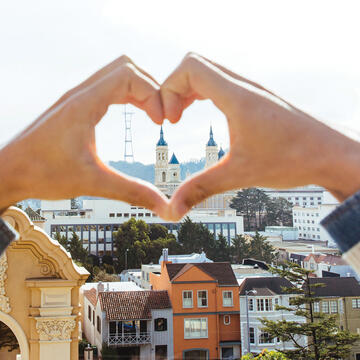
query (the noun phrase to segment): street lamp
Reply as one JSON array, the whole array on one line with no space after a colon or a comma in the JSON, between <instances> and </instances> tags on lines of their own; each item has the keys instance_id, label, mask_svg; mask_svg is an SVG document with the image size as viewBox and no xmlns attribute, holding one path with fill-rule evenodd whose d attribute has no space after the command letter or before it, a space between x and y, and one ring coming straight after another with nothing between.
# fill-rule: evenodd
<instances>
[{"instance_id":1,"label":"street lamp","mask_svg":"<svg viewBox=\"0 0 360 360\"><path fill-rule=\"evenodd\" d=\"M128 247L125 251L125 270L127 270L127 254L129 250Z\"/></svg>"},{"instance_id":2,"label":"street lamp","mask_svg":"<svg viewBox=\"0 0 360 360\"><path fill-rule=\"evenodd\" d=\"M249 319L249 313L248 298L248 294L252 293L254 295L258 294L256 290L247 290L246 292L245 290L246 302L246 306L247 324L247 353L250 353L250 336Z\"/></svg>"}]
</instances>

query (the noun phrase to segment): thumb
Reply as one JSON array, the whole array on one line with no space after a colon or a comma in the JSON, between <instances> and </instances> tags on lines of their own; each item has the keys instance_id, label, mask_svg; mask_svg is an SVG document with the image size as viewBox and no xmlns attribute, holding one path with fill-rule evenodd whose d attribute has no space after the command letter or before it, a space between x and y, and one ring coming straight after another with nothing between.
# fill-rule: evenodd
<instances>
[{"instance_id":1,"label":"thumb","mask_svg":"<svg viewBox=\"0 0 360 360\"><path fill-rule=\"evenodd\" d=\"M224 192L236 188L236 184L233 180L238 178L230 175L232 171L232 167L229 154L227 154L220 162L206 170L192 177L183 183L176 191L172 197L170 203L170 213L169 215L172 220L179 220L194 206L212 195Z\"/></svg>"},{"instance_id":2,"label":"thumb","mask_svg":"<svg viewBox=\"0 0 360 360\"><path fill-rule=\"evenodd\" d=\"M103 197L123 201L133 205L144 207L152 211L161 218L167 219L169 210L169 201L155 186L140 179L127 176L107 166L100 161L94 175L95 181L91 181L89 191L90 195Z\"/></svg>"}]
</instances>

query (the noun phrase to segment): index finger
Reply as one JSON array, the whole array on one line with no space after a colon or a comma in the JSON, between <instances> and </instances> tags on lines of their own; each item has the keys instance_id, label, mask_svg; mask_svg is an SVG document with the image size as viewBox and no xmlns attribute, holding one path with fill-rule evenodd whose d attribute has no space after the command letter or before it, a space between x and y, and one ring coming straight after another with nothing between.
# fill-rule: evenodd
<instances>
[{"instance_id":1,"label":"index finger","mask_svg":"<svg viewBox=\"0 0 360 360\"><path fill-rule=\"evenodd\" d=\"M238 79L233 78L231 75L223 71L212 63L198 55L189 53L178 67L167 79L161 86L161 94L165 117L175 124L181 117L183 110L196 99L210 99L220 110L226 114L231 114L233 110L237 106L234 97L244 90L238 83Z\"/></svg>"}]
</instances>

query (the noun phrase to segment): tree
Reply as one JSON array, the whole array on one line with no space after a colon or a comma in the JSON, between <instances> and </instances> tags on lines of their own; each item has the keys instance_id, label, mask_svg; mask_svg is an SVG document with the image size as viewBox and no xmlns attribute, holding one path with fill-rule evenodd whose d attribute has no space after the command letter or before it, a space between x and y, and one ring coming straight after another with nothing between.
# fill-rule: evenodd
<instances>
[{"instance_id":1,"label":"tree","mask_svg":"<svg viewBox=\"0 0 360 360\"><path fill-rule=\"evenodd\" d=\"M244 217L244 231L259 230L263 230L265 226L263 216L264 218L265 210L266 206L270 199L267 194L263 191L259 189L255 188L248 188L238 192L236 196L231 200L230 207L234 209Z\"/></svg>"},{"instance_id":2,"label":"tree","mask_svg":"<svg viewBox=\"0 0 360 360\"><path fill-rule=\"evenodd\" d=\"M271 199L266 205L266 222L268 226L293 226L292 219L292 204L284 198L279 198Z\"/></svg>"},{"instance_id":3,"label":"tree","mask_svg":"<svg viewBox=\"0 0 360 360\"><path fill-rule=\"evenodd\" d=\"M295 350L278 350L291 359L305 359L326 360L342 358L348 358L351 347L360 337L347 331L340 330L336 324L336 316L332 315L328 315L314 311L314 304L320 299L314 296L316 288L325 285L320 283L315 284L311 283L311 275L313 271L304 269L294 263L286 263L280 268L271 268L272 272L292 282L296 286L291 288L283 288L286 293L298 294L291 298L289 307L276 305L276 310L282 310L291 312L298 316L303 317L308 321L304 323L284 320L274 321L264 318L261 321L264 326L262 330L270 335L270 338L278 338L282 341L287 342L292 342ZM305 346L299 342L297 336L304 336L308 338L308 342Z\"/></svg>"},{"instance_id":4,"label":"tree","mask_svg":"<svg viewBox=\"0 0 360 360\"><path fill-rule=\"evenodd\" d=\"M60 244L61 245L67 250L68 250L68 243L67 239L64 235L60 235L59 231L58 233L57 231L54 237L54 239L58 241Z\"/></svg>"},{"instance_id":5,"label":"tree","mask_svg":"<svg viewBox=\"0 0 360 360\"><path fill-rule=\"evenodd\" d=\"M243 259L251 257L250 256L250 241L251 237L248 235L236 235L232 240L231 246L230 249L231 256L234 263L241 264L243 260Z\"/></svg>"},{"instance_id":6,"label":"tree","mask_svg":"<svg viewBox=\"0 0 360 360\"><path fill-rule=\"evenodd\" d=\"M150 232L149 234L150 240L155 240L161 238L167 238L170 234L169 235L168 230L165 226L158 224L150 224L149 227Z\"/></svg>"},{"instance_id":7,"label":"tree","mask_svg":"<svg viewBox=\"0 0 360 360\"><path fill-rule=\"evenodd\" d=\"M220 234L218 240L215 241L215 254L212 260L216 262L230 261L230 247L227 240L224 236Z\"/></svg>"},{"instance_id":8,"label":"tree","mask_svg":"<svg viewBox=\"0 0 360 360\"><path fill-rule=\"evenodd\" d=\"M272 351L268 352L265 348L258 356L254 356L253 354L247 354L242 357L241 360L287 360L287 359L284 354L281 353L276 351Z\"/></svg>"},{"instance_id":9,"label":"tree","mask_svg":"<svg viewBox=\"0 0 360 360\"><path fill-rule=\"evenodd\" d=\"M68 243L68 250L70 253L73 259L74 260L78 261L84 264L88 262L88 253L87 249L83 248L83 246L82 242L79 237L75 232L72 232L72 236Z\"/></svg>"},{"instance_id":10,"label":"tree","mask_svg":"<svg viewBox=\"0 0 360 360\"><path fill-rule=\"evenodd\" d=\"M262 236L257 231L254 236L246 235L238 235L232 239L232 244L230 250L233 261L237 263L242 263L243 260L247 258L251 258L268 263L272 263L276 258L276 254L275 250L272 245L268 242L266 237Z\"/></svg>"},{"instance_id":11,"label":"tree","mask_svg":"<svg viewBox=\"0 0 360 360\"><path fill-rule=\"evenodd\" d=\"M98 270L97 272L96 270L96 275L94 275L93 280L93 282L116 282L120 281L120 278L115 274L108 274L106 271L102 270Z\"/></svg>"},{"instance_id":12,"label":"tree","mask_svg":"<svg viewBox=\"0 0 360 360\"><path fill-rule=\"evenodd\" d=\"M189 217L186 217L184 221L181 224L178 233L178 242L181 244L183 252L188 253L192 253L194 252L199 253L204 251L210 259L216 258L216 251L215 236L208 229L205 225L193 222Z\"/></svg>"}]
</instances>

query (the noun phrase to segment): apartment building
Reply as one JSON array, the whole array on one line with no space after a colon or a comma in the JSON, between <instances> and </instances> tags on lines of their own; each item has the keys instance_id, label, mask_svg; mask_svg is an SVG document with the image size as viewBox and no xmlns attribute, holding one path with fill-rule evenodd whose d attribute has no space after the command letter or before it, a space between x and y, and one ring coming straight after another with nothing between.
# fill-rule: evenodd
<instances>
[{"instance_id":1,"label":"apartment building","mask_svg":"<svg viewBox=\"0 0 360 360\"><path fill-rule=\"evenodd\" d=\"M167 290L173 307L174 341L174 359L235 359L240 357L240 336L239 307L239 288L237 280L229 263L209 263L175 264L170 263L165 256L165 261L161 262L161 274L150 273L150 281L154 290Z\"/></svg>"},{"instance_id":2,"label":"apartment building","mask_svg":"<svg viewBox=\"0 0 360 360\"><path fill-rule=\"evenodd\" d=\"M357 280L353 277L342 278L338 277L332 277L330 278L310 278L311 284L324 284L324 286L312 288L315 297L322 298L319 302L314 304L314 311L332 315L336 315L339 327L342 329L350 331L351 333L360 334L360 286ZM360 360L360 341L352 347L349 359Z\"/></svg>"},{"instance_id":3,"label":"apartment building","mask_svg":"<svg viewBox=\"0 0 360 360\"><path fill-rule=\"evenodd\" d=\"M324 228L320 224L321 220L333 211L339 204L337 200L329 193L325 191L323 203L317 206L312 207L296 206L293 207L293 226L299 229L299 239L312 240L318 240L327 241L329 246L336 246L333 240Z\"/></svg>"},{"instance_id":4,"label":"apartment building","mask_svg":"<svg viewBox=\"0 0 360 360\"><path fill-rule=\"evenodd\" d=\"M282 349L294 349L293 344L288 342L281 342L276 339L270 339L268 334L262 330L261 318L267 318L274 321L283 320L302 322L306 322L306 319L282 310L275 310L275 305L284 306L289 306L289 300L292 295L284 292L283 287L294 287L288 280L278 277L254 277L250 278L245 278L240 285L240 322L242 350L242 355L250 352L258 354L265 348L269 350ZM306 338L298 336L296 340L301 344L306 344Z\"/></svg>"},{"instance_id":5,"label":"apartment building","mask_svg":"<svg viewBox=\"0 0 360 360\"><path fill-rule=\"evenodd\" d=\"M97 287L84 291L83 314L84 312L83 327L84 333L87 339L92 345L96 345L100 352L104 343L115 350L119 358L124 359L163 360L173 357L173 320L171 303L167 291L148 291L144 290L122 291L106 291L100 282Z\"/></svg>"}]
</instances>

